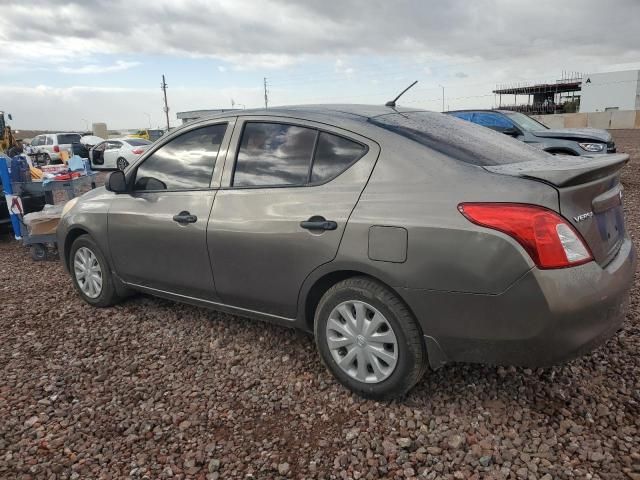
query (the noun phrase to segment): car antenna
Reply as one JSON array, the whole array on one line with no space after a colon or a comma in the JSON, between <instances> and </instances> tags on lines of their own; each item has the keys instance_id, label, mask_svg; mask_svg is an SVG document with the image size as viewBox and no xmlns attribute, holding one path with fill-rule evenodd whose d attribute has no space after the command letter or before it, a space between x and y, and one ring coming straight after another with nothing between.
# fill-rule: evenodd
<instances>
[{"instance_id":1,"label":"car antenna","mask_svg":"<svg viewBox=\"0 0 640 480\"><path fill-rule=\"evenodd\" d=\"M385 106L390 107L396 107L396 101L406 92L416 84L418 83L418 80L416 80L406 88L396 97L393 100L386 102Z\"/></svg>"}]
</instances>

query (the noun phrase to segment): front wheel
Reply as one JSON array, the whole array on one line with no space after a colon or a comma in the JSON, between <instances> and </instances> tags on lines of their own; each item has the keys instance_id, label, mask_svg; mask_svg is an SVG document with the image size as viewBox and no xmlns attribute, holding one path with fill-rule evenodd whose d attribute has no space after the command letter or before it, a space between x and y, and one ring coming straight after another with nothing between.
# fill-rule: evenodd
<instances>
[{"instance_id":1,"label":"front wheel","mask_svg":"<svg viewBox=\"0 0 640 480\"><path fill-rule=\"evenodd\" d=\"M127 160L124 158L121 157L117 159L116 164L118 169L122 171L124 171L129 164Z\"/></svg>"},{"instance_id":2,"label":"front wheel","mask_svg":"<svg viewBox=\"0 0 640 480\"><path fill-rule=\"evenodd\" d=\"M73 243L70 250L69 267L75 288L86 302L97 307L104 307L111 306L119 302L120 298L117 293L111 276L111 272L105 257L93 239L88 235L80 235Z\"/></svg>"},{"instance_id":3,"label":"front wheel","mask_svg":"<svg viewBox=\"0 0 640 480\"><path fill-rule=\"evenodd\" d=\"M319 302L315 316L315 336L318 349L323 362L341 384L363 397L379 400L387 400L404 396L421 378L426 368L426 352L420 329L415 319L402 300L385 286L374 280L364 277L354 277L338 283L328 290Z\"/></svg>"}]
</instances>

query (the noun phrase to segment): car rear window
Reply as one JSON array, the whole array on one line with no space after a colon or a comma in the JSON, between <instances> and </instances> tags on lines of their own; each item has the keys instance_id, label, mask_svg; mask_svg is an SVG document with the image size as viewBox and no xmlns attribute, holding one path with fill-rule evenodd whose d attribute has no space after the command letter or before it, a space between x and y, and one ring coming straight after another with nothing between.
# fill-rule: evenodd
<instances>
[{"instance_id":1,"label":"car rear window","mask_svg":"<svg viewBox=\"0 0 640 480\"><path fill-rule=\"evenodd\" d=\"M309 170L313 154L317 130L294 125L268 122L248 122L244 128L234 171L233 186L297 186L304 185L308 182Z\"/></svg>"},{"instance_id":2,"label":"car rear window","mask_svg":"<svg viewBox=\"0 0 640 480\"><path fill-rule=\"evenodd\" d=\"M316 183L326 182L334 178L343 172L359 159L367 152L367 147L346 138L324 132L320 132L312 167L311 182Z\"/></svg>"},{"instance_id":3,"label":"car rear window","mask_svg":"<svg viewBox=\"0 0 640 480\"><path fill-rule=\"evenodd\" d=\"M486 166L517 163L548 158L549 154L526 144L507 135L492 130L451 116L433 112L410 112L389 114L371 118L369 122L384 129L388 130L446 155L459 161L475 165Z\"/></svg>"},{"instance_id":4,"label":"car rear window","mask_svg":"<svg viewBox=\"0 0 640 480\"><path fill-rule=\"evenodd\" d=\"M147 141L149 140L132 138L130 139L126 139L126 141L129 145L134 146L142 146L149 145L153 142Z\"/></svg>"},{"instance_id":5,"label":"car rear window","mask_svg":"<svg viewBox=\"0 0 640 480\"><path fill-rule=\"evenodd\" d=\"M80 141L81 136L78 134L59 134L57 135L58 143L59 145L64 144L70 144L75 143Z\"/></svg>"}]
</instances>

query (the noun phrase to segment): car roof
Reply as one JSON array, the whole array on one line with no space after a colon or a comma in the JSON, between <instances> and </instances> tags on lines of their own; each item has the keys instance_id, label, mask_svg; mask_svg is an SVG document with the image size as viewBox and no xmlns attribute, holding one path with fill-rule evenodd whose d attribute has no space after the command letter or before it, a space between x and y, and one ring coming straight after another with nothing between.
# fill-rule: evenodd
<instances>
[{"instance_id":1,"label":"car roof","mask_svg":"<svg viewBox=\"0 0 640 480\"><path fill-rule=\"evenodd\" d=\"M394 115L412 112L427 112L427 110L417 108L395 107L388 107L381 105L335 104L327 105L291 105L276 107L241 110L233 110L204 116L187 123L172 131L172 133L179 131L184 127L211 120L237 117L260 116L285 117L324 123L348 130L362 130L374 128L368 120L385 115Z\"/></svg>"},{"instance_id":2,"label":"car roof","mask_svg":"<svg viewBox=\"0 0 640 480\"><path fill-rule=\"evenodd\" d=\"M333 124L338 120L350 122L356 122L365 123L370 119L384 115L412 112L422 112L427 110L414 108L396 107L388 107L380 105L350 104L325 104L321 105L297 105L273 107L267 108L235 110L207 115L188 123L193 123L208 119L250 116L286 116L312 120L326 120L331 119Z\"/></svg>"}]
</instances>

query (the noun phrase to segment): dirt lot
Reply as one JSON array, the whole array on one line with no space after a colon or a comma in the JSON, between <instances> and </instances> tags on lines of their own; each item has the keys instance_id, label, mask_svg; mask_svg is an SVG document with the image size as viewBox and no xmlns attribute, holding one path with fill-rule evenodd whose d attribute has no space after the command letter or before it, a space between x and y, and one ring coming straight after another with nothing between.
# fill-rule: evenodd
<instances>
[{"instance_id":1,"label":"dirt lot","mask_svg":"<svg viewBox=\"0 0 640 480\"><path fill-rule=\"evenodd\" d=\"M8 238L0 240L0 478L355 478L496 478L539 479L565 478L640 479L640 312L637 277L624 329L596 352L562 367L536 371L522 369L451 365L425 377L405 401L389 404L364 401L338 386L320 364L312 339L301 333L249 320L142 296L111 309L95 310L84 304L72 289L71 283L58 262L33 263L25 249ZM635 155L624 174L628 226L637 243L640 231L640 130L614 132L621 150Z\"/></svg>"}]
</instances>

